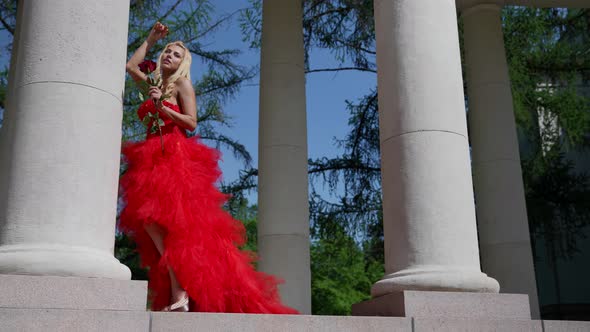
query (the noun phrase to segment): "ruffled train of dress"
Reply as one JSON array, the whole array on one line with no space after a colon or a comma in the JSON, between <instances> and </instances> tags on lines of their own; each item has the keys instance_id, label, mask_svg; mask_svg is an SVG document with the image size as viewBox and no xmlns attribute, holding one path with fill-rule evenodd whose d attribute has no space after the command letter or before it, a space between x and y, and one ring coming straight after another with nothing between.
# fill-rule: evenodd
<instances>
[{"instance_id":1,"label":"ruffled train of dress","mask_svg":"<svg viewBox=\"0 0 590 332\"><path fill-rule=\"evenodd\" d=\"M255 257L250 253L238 249L245 241L245 230L241 222L234 219L221 207L228 198L215 187L221 174L218 166L219 152L199 142L198 138L187 138L182 129L167 120L163 130L163 153L159 134L149 134L145 141L127 144L123 148L127 169L120 181L120 189L125 205L120 215L119 229L129 235L136 242L143 266L149 268L150 299L152 310L160 310L170 303L170 281L167 267L171 266L179 282L189 295L191 311L245 313L298 313L293 309L281 304L277 288L278 280L274 277L255 270L252 264ZM150 223L156 223L166 231L164 242L165 252L161 256L143 226ZM138 111L140 118L156 110L150 99L144 103ZM168 103L168 107L180 112L178 106Z\"/></svg>"}]
</instances>

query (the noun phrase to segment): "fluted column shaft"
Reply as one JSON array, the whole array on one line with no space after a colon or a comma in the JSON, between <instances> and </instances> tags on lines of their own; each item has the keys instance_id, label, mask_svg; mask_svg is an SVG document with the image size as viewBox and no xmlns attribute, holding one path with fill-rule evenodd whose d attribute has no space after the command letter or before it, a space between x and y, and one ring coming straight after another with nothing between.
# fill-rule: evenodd
<instances>
[{"instance_id":1,"label":"fluted column shaft","mask_svg":"<svg viewBox=\"0 0 590 332\"><path fill-rule=\"evenodd\" d=\"M129 1L116 0L90 1L79 0L57 1L20 1L6 112L0 140L0 273L69 276L101 277L120 279L130 279L130 271L113 257L120 149L124 69L126 54Z\"/></svg>"},{"instance_id":2,"label":"fluted column shaft","mask_svg":"<svg viewBox=\"0 0 590 332\"><path fill-rule=\"evenodd\" d=\"M280 286L281 295L285 303L307 314L311 313L311 298L307 159L307 136L302 11L302 0L275 1L269 0L263 2L263 16L260 88L258 203L258 250L260 258L259 269L277 276L286 282Z\"/></svg>"},{"instance_id":3,"label":"fluted column shaft","mask_svg":"<svg viewBox=\"0 0 590 332\"><path fill-rule=\"evenodd\" d=\"M539 318L539 311L535 276L527 215L511 89L505 52L501 20L501 6L488 4L475 6L462 12L464 26L465 56L467 74L468 102L468 113L472 151L472 162L482 266L482 270L500 282L502 293L524 293L529 295L533 318Z\"/></svg>"}]
</instances>

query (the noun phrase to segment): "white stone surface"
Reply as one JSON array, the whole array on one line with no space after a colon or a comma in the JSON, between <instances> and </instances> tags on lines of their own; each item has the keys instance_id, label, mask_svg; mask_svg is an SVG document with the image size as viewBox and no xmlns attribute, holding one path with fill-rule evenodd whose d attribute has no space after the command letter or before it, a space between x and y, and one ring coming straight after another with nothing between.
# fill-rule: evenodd
<instances>
[{"instance_id":1,"label":"white stone surface","mask_svg":"<svg viewBox=\"0 0 590 332\"><path fill-rule=\"evenodd\" d=\"M386 275L371 288L373 297L405 290L443 290L485 292L498 292L498 283L480 272L466 124L464 106L456 15L454 3L435 0L382 0L375 3L382 173Z\"/></svg>"},{"instance_id":2,"label":"white stone surface","mask_svg":"<svg viewBox=\"0 0 590 332\"><path fill-rule=\"evenodd\" d=\"M586 332L590 331L590 322L586 321L565 321L547 320L543 321L544 332Z\"/></svg>"},{"instance_id":3,"label":"white stone surface","mask_svg":"<svg viewBox=\"0 0 590 332\"><path fill-rule=\"evenodd\" d=\"M460 9L472 7L476 5L483 4L497 4L502 6L505 5L513 5L533 7L546 8L554 7L571 8L590 8L590 0L456 0L457 6Z\"/></svg>"},{"instance_id":4,"label":"white stone surface","mask_svg":"<svg viewBox=\"0 0 590 332\"><path fill-rule=\"evenodd\" d=\"M89 278L42 276L0 275L0 308L41 309L107 310L140 311L146 311L147 293L147 282L98 278Z\"/></svg>"},{"instance_id":5,"label":"white stone surface","mask_svg":"<svg viewBox=\"0 0 590 332\"><path fill-rule=\"evenodd\" d=\"M69 0L60 2L38 1L22 1L19 6L21 18L18 27L13 77L9 93L11 97L0 136L1 183L0 190L0 274L33 274L100 277L120 279L130 279L130 271L113 258L114 235L118 180L122 108L129 2L118 0L95 2Z\"/></svg>"},{"instance_id":6,"label":"white stone surface","mask_svg":"<svg viewBox=\"0 0 590 332\"><path fill-rule=\"evenodd\" d=\"M472 147L472 162L482 266L483 271L500 282L502 292L529 294L533 318L540 318L524 191L521 171L519 151L510 82L506 60L501 22L501 7L494 5L480 5L463 11L465 50L465 59L467 71L468 105L468 114Z\"/></svg>"},{"instance_id":7,"label":"white stone surface","mask_svg":"<svg viewBox=\"0 0 590 332\"><path fill-rule=\"evenodd\" d=\"M149 321L149 313L145 312L131 311L89 310L40 309L14 309L0 308L0 332L47 332L51 331L68 332L77 332L81 331L88 332L122 331L129 332L146 332L150 330Z\"/></svg>"},{"instance_id":8,"label":"white stone surface","mask_svg":"<svg viewBox=\"0 0 590 332\"><path fill-rule=\"evenodd\" d=\"M422 318L504 319L531 319L527 295L515 294L477 293L469 292L441 292L419 291L404 291L389 294L352 305L352 314L356 316L388 316Z\"/></svg>"},{"instance_id":9,"label":"white stone surface","mask_svg":"<svg viewBox=\"0 0 590 332\"><path fill-rule=\"evenodd\" d=\"M468 332L472 331L483 332L543 332L541 321L504 319L505 320L479 319L466 319L444 318L429 319L427 318L414 319L414 332Z\"/></svg>"},{"instance_id":10,"label":"white stone surface","mask_svg":"<svg viewBox=\"0 0 590 332\"><path fill-rule=\"evenodd\" d=\"M300 304L307 304L311 298L311 292L306 290L302 291L298 291L291 286L293 282L311 284L309 268L301 268L310 266L309 244L309 240L308 236L298 235L265 235L258 239L258 253L262 252L267 253L259 258L258 267L277 267L278 272L273 274L284 282L278 286L284 304L290 305L299 310L295 305ZM290 279L284 280L287 275Z\"/></svg>"},{"instance_id":11,"label":"white stone surface","mask_svg":"<svg viewBox=\"0 0 590 332\"><path fill-rule=\"evenodd\" d=\"M299 315L295 316L243 314L140 312L134 311L38 309L10 309L0 308L0 332L31 331L125 331L133 332L192 331L220 332L225 331L261 332L272 331L319 331L350 332L355 331L382 332L467 331L499 331L562 332L587 332L590 323L570 321L540 321L520 319L491 319L473 318L469 319L440 317L434 318L365 317L317 316Z\"/></svg>"},{"instance_id":12,"label":"white stone surface","mask_svg":"<svg viewBox=\"0 0 590 332\"><path fill-rule=\"evenodd\" d=\"M285 280L285 284L280 286L280 291L285 304L293 307L303 313L311 313L311 288L309 258L309 231L306 112L302 19L302 0L289 0L287 1L264 1L261 56L260 91L258 200L258 253L261 259L258 265L259 269Z\"/></svg>"},{"instance_id":13,"label":"white stone surface","mask_svg":"<svg viewBox=\"0 0 590 332\"><path fill-rule=\"evenodd\" d=\"M200 313L185 314L181 313L153 313L152 315L151 331L155 332L172 331L181 332L186 331L231 332L237 331L244 332L290 331L350 332L355 331L376 332L380 331L387 332L412 332L411 320L406 318L378 317L362 317L291 315L228 314Z\"/></svg>"}]
</instances>

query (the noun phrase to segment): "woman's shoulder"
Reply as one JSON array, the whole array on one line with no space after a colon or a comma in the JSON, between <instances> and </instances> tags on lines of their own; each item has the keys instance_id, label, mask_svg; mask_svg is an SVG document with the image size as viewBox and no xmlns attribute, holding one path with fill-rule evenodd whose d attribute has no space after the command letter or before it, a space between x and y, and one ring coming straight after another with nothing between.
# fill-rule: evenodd
<instances>
[{"instance_id":1,"label":"woman's shoulder","mask_svg":"<svg viewBox=\"0 0 590 332\"><path fill-rule=\"evenodd\" d=\"M182 88L191 87L192 89L192 83L188 78L184 77L179 77L175 82L176 87L178 88Z\"/></svg>"},{"instance_id":2,"label":"woman's shoulder","mask_svg":"<svg viewBox=\"0 0 590 332\"><path fill-rule=\"evenodd\" d=\"M190 80L185 77L180 77L182 78L177 79L175 83L175 89L177 93L177 96L184 95L182 96L187 96L192 93L194 93L194 89Z\"/></svg>"}]
</instances>

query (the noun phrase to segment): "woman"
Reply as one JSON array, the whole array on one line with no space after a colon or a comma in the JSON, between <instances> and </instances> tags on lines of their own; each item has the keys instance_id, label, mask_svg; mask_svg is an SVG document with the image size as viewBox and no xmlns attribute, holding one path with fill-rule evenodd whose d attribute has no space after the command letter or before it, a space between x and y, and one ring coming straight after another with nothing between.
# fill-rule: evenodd
<instances>
[{"instance_id":1,"label":"woman","mask_svg":"<svg viewBox=\"0 0 590 332\"><path fill-rule=\"evenodd\" d=\"M195 95L190 79L191 55L182 42L174 42L167 45L159 56L154 74L158 85L149 88L149 98L137 109L140 118L158 113L164 121L161 132L148 130L146 141L126 145L122 150L129 166L121 179L121 191L126 204L120 216L119 228L135 240L143 266L149 267L149 282L151 305L154 310L259 313L296 313L296 311L281 304L279 298L274 277L255 271L252 266L253 256L236 248L245 242L244 226L221 208L227 197L214 186L220 175L218 167L219 152L206 146L193 138L187 138L185 130L194 130L197 124ZM126 70L139 85L145 85L149 78L139 68L149 48L168 33L167 27L157 22L147 39L136 51L127 64ZM149 118L149 129L155 120Z\"/></svg>"}]
</instances>

